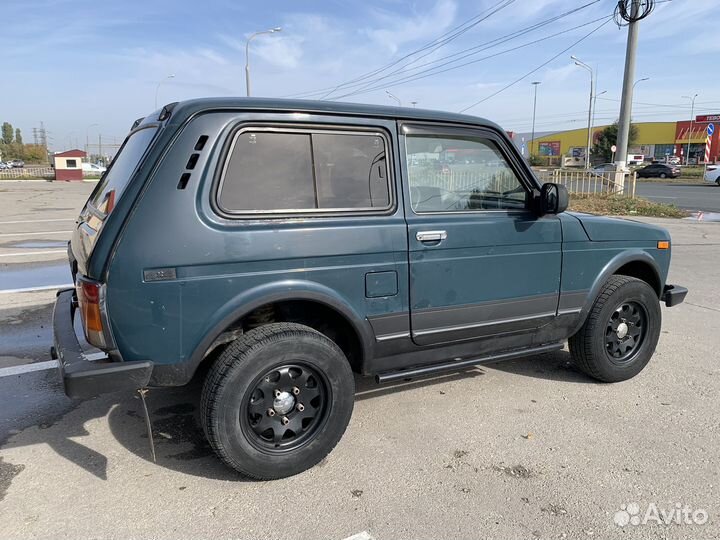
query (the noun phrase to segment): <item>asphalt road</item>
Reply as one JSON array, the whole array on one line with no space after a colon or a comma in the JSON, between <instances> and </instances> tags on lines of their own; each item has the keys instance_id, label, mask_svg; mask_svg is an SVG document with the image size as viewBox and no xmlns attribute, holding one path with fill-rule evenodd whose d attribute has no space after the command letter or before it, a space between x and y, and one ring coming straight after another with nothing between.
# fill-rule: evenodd
<instances>
[{"instance_id":1,"label":"asphalt road","mask_svg":"<svg viewBox=\"0 0 720 540\"><path fill-rule=\"evenodd\" d=\"M334 452L316 468L295 477L273 482L247 482L222 465L209 449L198 422L198 383L182 388L150 391L148 399L158 459L152 462L140 400L128 392L81 402L63 396L54 369L11 373L46 366L53 290L0 294L0 538L286 538L341 539L365 531L364 539L430 538L720 538L720 423L718 419L720 290L717 286L717 268L720 262L720 224L651 219L668 227L674 237L671 280L691 288L685 304L663 311L664 325L659 346L649 366L634 380L612 385L594 383L571 366L567 351L387 386L358 377L355 409L348 431ZM18 288L4 276L25 274L39 267L62 267L65 256L52 242L66 241L67 227L91 186L59 184L1 184L0 194L0 268L0 289ZM669 513L678 504L708 513L706 524L644 524L619 527L613 519L636 502L642 516L652 505ZM24 244L31 241L47 242L46 248Z\"/></svg>"},{"instance_id":2,"label":"asphalt road","mask_svg":"<svg viewBox=\"0 0 720 540\"><path fill-rule=\"evenodd\" d=\"M635 194L659 203L674 204L681 208L693 211L720 212L720 187L713 184L685 184L650 182L644 182L638 181Z\"/></svg>"}]
</instances>

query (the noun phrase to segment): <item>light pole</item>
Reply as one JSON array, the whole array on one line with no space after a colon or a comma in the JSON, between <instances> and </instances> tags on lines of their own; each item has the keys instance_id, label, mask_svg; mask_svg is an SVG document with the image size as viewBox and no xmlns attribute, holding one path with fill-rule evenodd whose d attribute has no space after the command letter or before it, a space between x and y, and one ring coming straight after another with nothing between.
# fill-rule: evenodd
<instances>
[{"instance_id":1,"label":"light pole","mask_svg":"<svg viewBox=\"0 0 720 540\"><path fill-rule=\"evenodd\" d=\"M632 87L634 93L635 86L639 83L651 79L648 77L644 77L646 78L637 79L639 80L635 81Z\"/></svg>"},{"instance_id":2,"label":"light pole","mask_svg":"<svg viewBox=\"0 0 720 540\"><path fill-rule=\"evenodd\" d=\"M576 65L585 69L590 73L590 91L589 98L588 121L588 133L586 153L586 169L589 169L590 163L590 151L592 136L592 112L594 88L594 74L592 69L590 66L583 62L573 55L570 56Z\"/></svg>"},{"instance_id":3,"label":"light pole","mask_svg":"<svg viewBox=\"0 0 720 540\"><path fill-rule=\"evenodd\" d=\"M411 101L410 103L412 104L413 108L416 108L416 106L418 102L419 101Z\"/></svg>"},{"instance_id":4,"label":"light pole","mask_svg":"<svg viewBox=\"0 0 720 540\"><path fill-rule=\"evenodd\" d=\"M532 148L534 143L535 131L536 108L537 98L537 86L542 83L539 81L535 81L531 83L534 87L533 115L532 120L532 132L529 151L529 156L531 159L533 155Z\"/></svg>"},{"instance_id":5,"label":"light pole","mask_svg":"<svg viewBox=\"0 0 720 540\"><path fill-rule=\"evenodd\" d=\"M171 74L162 79L158 82L156 86L155 97L155 109L157 109L158 103L158 95L159 89L163 82L167 80L175 78L175 74Z\"/></svg>"},{"instance_id":6,"label":"light pole","mask_svg":"<svg viewBox=\"0 0 720 540\"><path fill-rule=\"evenodd\" d=\"M246 93L247 97L250 97L251 93L250 72L249 57L249 50L250 42L255 38L260 35L267 34L271 34L282 31L282 27L275 27L267 30L259 31L254 33L249 36L246 42L246 62L245 66L246 80Z\"/></svg>"},{"instance_id":7,"label":"light pole","mask_svg":"<svg viewBox=\"0 0 720 540\"><path fill-rule=\"evenodd\" d=\"M398 97L386 90L385 91L386 93L389 97L397 102L398 106L402 106L401 100Z\"/></svg>"},{"instance_id":8,"label":"light pole","mask_svg":"<svg viewBox=\"0 0 720 540\"><path fill-rule=\"evenodd\" d=\"M597 93L595 93L593 99L592 119L592 123L591 124L593 130L595 125L596 108L597 98L601 95L607 93L607 90Z\"/></svg>"},{"instance_id":9,"label":"light pole","mask_svg":"<svg viewBox=\"0 0 720 540\"><path fill-rule=\"evenodd\" d=\"M690 144L692 135L692 131L694 116L694 106L695 100L698 95L696 92L692 97L690 96L682 96L683 98L691 100L691 105L690 126L688 136L687 149L685 161L686 165L689 165L690 151Z\"/></svg>"},{"instance_id":10,"label":"light pole","mask_svg":"<svg viewBox=\"0 0 720 540\"><path fill-rule=\"evenodd\" d=\"M86 157L89 163L90 160L89 143L89 130L90 128L100 126L100 124L98 123L92 123L86 127L86 143L85 147Z\"/></svg>"}]
</instances>

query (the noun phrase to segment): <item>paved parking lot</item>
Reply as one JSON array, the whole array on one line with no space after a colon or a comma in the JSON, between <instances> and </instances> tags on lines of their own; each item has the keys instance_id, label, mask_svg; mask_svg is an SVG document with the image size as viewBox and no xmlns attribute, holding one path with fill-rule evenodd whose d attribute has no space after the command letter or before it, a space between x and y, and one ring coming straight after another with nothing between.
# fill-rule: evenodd
<instances>
[{"instance_id":1,"label":"paved parking lot","mask_svg":"<svg viewBox=\"0 0 720 540\"><path fill-rule=\"evenodd\" d=\"M210 451L198 423L198 386L150 391L148 396L158 460L152 462L140 400L128 392L75 403L62 395L54 370L41 369L49 359L52 290L0 293L0 538L188 538L209 537L342 539L364 531L374 538L720 538L720 416L720 368L718 364L720 309L720 224L656 219L672 231L674 252L670 279L691 289L684 305L663 311L664 327L657 353L645 371L629 382L611 385L595 383L571 367L567 351L384 387L358 377L355 412L345 437L325 461L302 475L274 482L247 482L223 466ZM0 192L0 290L52 285L63 278L64 244L69 226L92 185L2 183ZM652 504L668 513L679 505L708 513L705 524L615 524L616 512L629 518L636 502L641 518Z\"/></svg>"}]
</instances>

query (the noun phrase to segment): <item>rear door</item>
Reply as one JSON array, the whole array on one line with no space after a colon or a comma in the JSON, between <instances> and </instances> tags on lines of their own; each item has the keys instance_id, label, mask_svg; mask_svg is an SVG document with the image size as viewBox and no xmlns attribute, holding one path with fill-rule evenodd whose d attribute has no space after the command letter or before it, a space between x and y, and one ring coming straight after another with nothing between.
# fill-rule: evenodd
<instances>
[{"instance_id":1,"label":"rear door","mask_svg":"<svg viewBox=\"0 0 720 540\"><path fill-rule=\"evenodd\" d=\"M538 186L503 137L491 130L408 124L400 127L404 156L404 185L409 248L411 335L417 345L426 345L492 337L500 334L529 332L551 321L556 314L560 282L561 254L561 227L559 219L554 215L539 217L528 208L532 190Z\"/></svg>"}]
</instances>

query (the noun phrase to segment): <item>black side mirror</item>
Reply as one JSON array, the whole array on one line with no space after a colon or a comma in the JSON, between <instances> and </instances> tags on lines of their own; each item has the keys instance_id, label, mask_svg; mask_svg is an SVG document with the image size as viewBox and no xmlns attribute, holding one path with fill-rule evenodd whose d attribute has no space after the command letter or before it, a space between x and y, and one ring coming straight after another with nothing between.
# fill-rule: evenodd
<instances>
[{"instance_id":1,"label":"black side mirror","mask_svg":"<svg viewBox=\"0 0 720 540\"><path fill-rule=\"evenodd\" d=\"M566 187L562 184L550 183L546 183L542 186L539 204L539 212L541 215L548 214L558 214L563 212L567 209L569 201L569 195Z\"/></svg>"}]
</instances>

